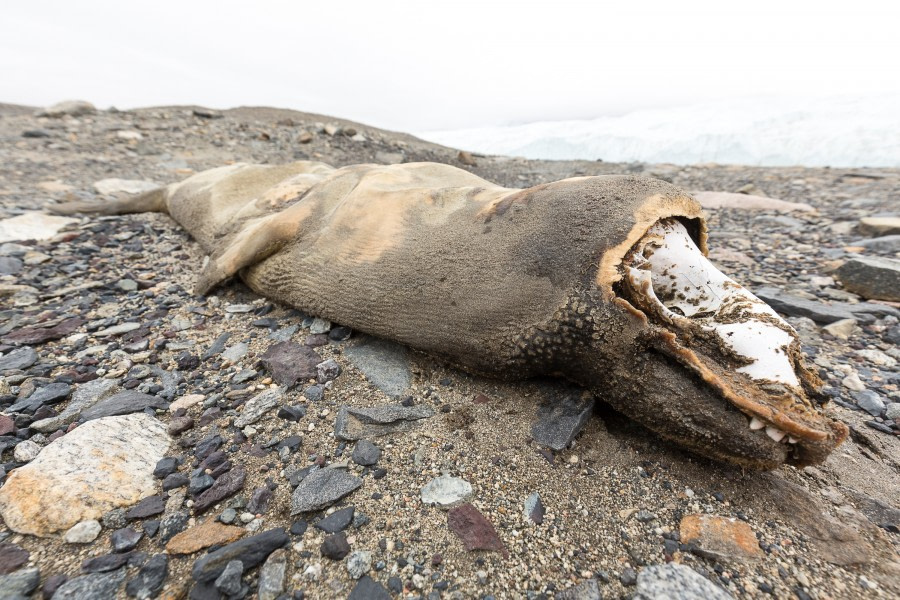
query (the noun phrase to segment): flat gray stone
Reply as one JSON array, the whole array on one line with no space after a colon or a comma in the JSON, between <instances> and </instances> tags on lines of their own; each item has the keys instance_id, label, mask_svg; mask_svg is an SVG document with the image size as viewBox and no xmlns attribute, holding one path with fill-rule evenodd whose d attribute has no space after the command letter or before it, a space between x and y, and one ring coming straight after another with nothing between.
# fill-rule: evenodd
<instances>
[{"instance_id":1,"label":"flat gray stone","mask_svg":"<svg viewBox=\"0 0 900 600\"><path fill-rule=\"evenodd\" d=\"M163 398L141 393L134 390L126 390L103 399L82 411L80 416L82 420L87 421L110 416L124 415L143 411L147 408L162 409L167 408L168 404Z\"/></svg>"},{"instance_id":2,"label":"flat gray stone","mask_svg":"<svg viewBox=\"0 0 900 600\"><path fill-rule=\"evenodd\" d=\"M96 379L86 383L78 385L72 395L69 403L65 409L57 416L37 421L31 424L31 428L44 433L49 433L57 430L77 420L83 410L112 395L118 390L119 379Z\"/></svg>"},{"instance_id":3,"label":"flat gray stone","mask_svg":"<svg viewBox=\"0 0 900 600\"><path fill-rule=\"evenodd\" d=\"M888 253L888 254L900 252L900 234L895 234L861 240L856 240L849 245L854 246L859 246L865 248L870 251L875 252Z\"/></svg>"},{"instance_id":4,"label":"flat gray stone","mask_svg":"<svg viewBox=\"0 0 900 600\"><path fill-rule=\"evenodd\" d=\"M17 532L43 536L68 529L78 522L97 518L112 509L131 505L156 492L158 481L152 476L156 463L164 456L170 445L170 439L163 424L154 417L142 413L98 419L82 425L43 448L38 457L26 465L11 471L0 491L0 512L7 526Z\"/></svg>"},{"instance_id":5,"label":"flat gray stone","mask_svg":"<svg viewBox=\"0 0 900 600\"><path fill-rule=\"evenodd\" d=\"M327 507L362 486L362 480L343 469L333 468L326 468L314 471L305 477L293 492L291 499L291 515L319 510Z\"/></svg>"},{"instance_id":6,"label":"flat gray stone","mask_svg":"<svg viewBox=\"0 0 900 600\"><path fill-rule=\"evenodd\" d=\"M256 422L269 411L278 406L283 396L281 388L265 390L248 401L247 401L241 414L234 422L235 426L241 428Z\"/></svg>"},{"instance_id":7,"label":"flat gray stone","mask_svg":"<svg viewBox=\"0 0 900 600\"><path fill-rule=\"evenodd\" d=\"M533 439L539 444L558 451L566 448L586 425L592 414L594 406L594 398L588 395L584 396L582 391L570 390L555 394L553 398L538 407L537 416L537 421L532 425L531 432Z\"/></svg>"},{"instance_id":8,"label":"flat gray stone","mask_svg":"<svg viewBox=\"0 0 900 600\"><path fill-rule=\"evenodd\" d=\"M885 403L879 394L870 390L863 390L852 394L858 406L867 412L871 415L876 417L881 415L885 408Z\"/></svg>"},{"instance_id":9,"label":"flat gray stone","mask_svg":"<svg viewBox=\"0 0 900 600\"><path fill-rule=\"evenodd\" d=\"M435 505L443 509L449 509L466 501L472 496L473 492L471 484L463 479L446 475L443 475L432 480L422 487L421 492L422 503Z\"/></svg>"},{"instance_id":10,"label":"flat gray stone","mask_svg":"<svg viewBox=\"0 0 900 600\"><path fill-rule=\"evenodd\" d=\"M408 351L401 345L376 338L362 338L359 342L345 349L345 355L364 375L373 385L388 395L395 398L399 397L411 384L412 376L409 364Z\"/></svg>"},{"instance_id":11,"label":"flat gray stone","mask_svg":"<svg viewBox=\"0 0 900 600\"><path fill-rule=\"evenodd\" d=\"M23 347L23 348L12 350L0 358L0 371L16 369L27 369L36 363L39 357L38 353L32 347Z\"/></svg>"},{"instance_id":12,"label":"flat gray stone","mask_svg":"<svg viewBox=\"0 0 900 600\"><path fill-rule=\"evenodd\" d=\"M241 342L231 346L221 353L222 358L234 363L238 361L246 355L249 350L249 344L246 342Z\"/></svg>"},{"instance_id":13,"label":"flat gray stone","mask_svg":"<svg viewBox=\"0 0 900 600\"><path fill-rule=\"evenodd\" d=\"M900 301L900 260L881 257L872 257L858 256L847 261L837 269L836 275L846 289L865 298L890 301Z\"/></svg>"},{"instance_id":14,"label":"flat gray stone","mask_svg":"<svg viewBox=\"0 0 900 600\"><path fill-rule=\"evenodd\" d=\"M555 600L602 600L602 595L600 591L599 584L596 579L591 578L575 586L571 587L559 592L555 596Z\"/></svg>"},{"instance_id":15,"label":"flat gray stone","mask_svg":"<svg viewBox=\"0 0 900 600\"><path fill-rule=\"evenodd\" d=\"M7 600L25 600L37 587L40 581L40 571L36 568L25 568L9 574L0 576L0 598Z\"/></svg>"},{"instance_id":16,"label":"flat gray stone","mask_svg":"<svg viewBox=\"0 0 900 600\"><path fill-rule=\"evenodd\" d=\"M754 291L755 295L768 304L774 309L780 313L791 316L800 316L809 318L818 323L828 324L845 319L857 319L860 323L867 324L873 322L875 318L870 314L851 311L852 304L835 302L829 305L822 302L810 300L789 294L779 289L770 287L763 287Z\"/></svg>"},{"instance_id":17,"label":"flat gray stone","mask_svg":"<svg viewBox=\"0 0 900 600\"><path fill-rule=\"evenodd\" d=\"M141 325L136 322L126 322L100 330L94 333L94 337L107 337L124 334L139 329Z\"/></svg>"},{"instance_id":18,"label":"flat gray stone","mask_svg":"<svg viewBox=\"0 0 900 600\"><path fill-rule=\"evenodd\" d=\"M78 600L115 598L119 587L125 579L126 569L121 568L107 573L93 573L72 578L58 588L53 596L53 600Z\"/></svg>"},{"instance_id":19,"label":"flat gray stone","mask_svg":"<svg viewBox=\"0 0 900 600\"><path fill-rule=\"evenodd\" d=\"M367 408L359 408L342 405L339 409L335 424L335 436L339 439L346 441L353 441L365 438L371 438L410 430L418 426L417 420L434 416L434 410L426 405L418 405L410 407L399 405L389 405Z\"/></svg>"},{"instance_id":20,"label":"flat gray stone","mask_svg":"<svg viewBox=\"0 0 900 600\"><path fill-rule=\"evenodd\" d=\"M269 556L264 563L259 572L258 595L258 600L275 600L284 592L287 563L287 552L283 549L276 549Z\"/></svg>"},{"instance_id":21,"label":"flat gray stone","mask_svg":"<svg viewBox=\"0 0 900 600\"><path fill-rule=\"evenodd\" d=\"M669 600L728 600L733 597L724 590L703 577L688 567L675 563L669 563L665 565L655 565L646 567L639 572L637 580L637 592L632 600L658 600L662 598Z\"/></svg>"}]
</instances>

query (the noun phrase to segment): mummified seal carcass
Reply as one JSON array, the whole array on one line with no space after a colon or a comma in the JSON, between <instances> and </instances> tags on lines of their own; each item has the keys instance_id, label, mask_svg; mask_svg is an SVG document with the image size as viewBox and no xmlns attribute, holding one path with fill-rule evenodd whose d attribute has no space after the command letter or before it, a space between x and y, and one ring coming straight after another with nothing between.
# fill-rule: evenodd
<instances>
[{"instance_id":1,"label":"mummified seal carcass","mask_svg":"<svg viewBox=\"0 0 900 600\"><path fill-rule=\"evenodd\" d=\"M798 335L772 309L716 269L706 258L706 227L699 205L680 189L658 180L629 176L578 177L521 190L499 187L463 170L441 164L359 165L336 169L324 164L306 161L280 166L237 164L200 173L182 182L124 200L103 204L71 203L52 207L57 213L165 211L189 231L209 255L196 287L202 294L235 274L264 296L348 326L440 356L468 371L507 379L559 374L597 393L599 397L667 439L708 457L761 469L821 462L847 435L847 427L822 413L819 378L802 364Z\"/></svg>"}]
</instances>

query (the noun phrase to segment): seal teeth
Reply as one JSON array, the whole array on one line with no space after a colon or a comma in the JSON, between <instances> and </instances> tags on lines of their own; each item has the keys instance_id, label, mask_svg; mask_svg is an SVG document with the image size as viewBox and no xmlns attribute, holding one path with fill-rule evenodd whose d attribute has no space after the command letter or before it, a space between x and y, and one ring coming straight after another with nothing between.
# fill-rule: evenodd
<instances>
[{"instance_id":1,"label":"seal teeth","mask_svg":"<svg viewBox=\"0 0 900 600\"><path fill-rule=\"evenodd\" d=\"M757 417L753 417L750 421L749 426L751 430L757 430L761 429L765 427L765 423Z\"/></svg>"},{"instance_id":2,"label":"seal teeth","mask_svg":"<svg viewBox=\"0 0 900 600\"><path fill-rule=\"evenodd\" d=\"M787 440L789 444L795 444L799 441L796 438L792 437L788 437L788 440Z\"/></svg>"},{"instance_id":3,"label":"seal teeth","mask_svg":"<svg viewBox=\"0 0 900 600\"><path fill-rule=\"evenodd\" d=\"M772 439L777 442L779 442L786 436L786 432L783 431L771 426L766 426L766 434Z\"/></svg>"}]
</instances>

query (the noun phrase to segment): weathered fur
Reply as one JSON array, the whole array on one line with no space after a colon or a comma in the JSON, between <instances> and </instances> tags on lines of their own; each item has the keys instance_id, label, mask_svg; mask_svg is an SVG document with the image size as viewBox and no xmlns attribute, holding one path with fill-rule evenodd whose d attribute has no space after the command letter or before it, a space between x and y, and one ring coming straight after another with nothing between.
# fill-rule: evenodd
<instances>
[{"instance_id":1,"label":"weathered fur","mask_svg":"<svg viewBox=\"0 0 900 600\"><path fill-rule=\"evenodd\" d=\"M826 417L804 396L788 399L773 398L715 357L686 347L686 342L651 322L619 292L620 264L629 250L659 218L680 217L705 253L705 226L699 205L683 192L665 182L632 176L574 178L521 190L502 188L460 169L428 162L390 166L358 165L336 170L322 163L300 162L282 166L236 165L201 173L183 182L130 199L103 205L70 204L53 207L57 212L88 211L110 213L163 210L181 223L211 256L196 285L201 294L235 274L262 295L352 327L437 355L471 371L509 379L556 373L580 383L659 434L703 455L758 468L771 468L785 461L800 464L819 462L846 436L846 428ZM800 438L792 448L747 429L747 415L760 417ZM809 394L814 394L818 379L797 364Z\"/></svg>"}]
</instances>

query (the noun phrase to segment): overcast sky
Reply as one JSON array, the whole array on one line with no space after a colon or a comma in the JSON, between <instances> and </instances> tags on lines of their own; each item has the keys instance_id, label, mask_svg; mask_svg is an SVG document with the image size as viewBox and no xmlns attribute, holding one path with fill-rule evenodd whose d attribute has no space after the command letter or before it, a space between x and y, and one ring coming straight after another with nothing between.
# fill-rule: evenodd
<instances>
[{"instance_id":1,"label":"overcast sky","mask_svg":"<svg viewBox=\"0 0 900 600\"><path fill-rule=\"evenodd\" d=\"M388 128L415 131L621 114L635 109L689 104L706 100L765 94L814 97L900 91L900 4L886 1L804 2L753 0L747 2L626 0L621 2L424 0L385 2L222 0L126 0L104 1L9 0L0 5L0 101L41 106L69 98L87 99L104 108L197 103L221 109L239 105L270 105L338 116Z\"/></svg>"}]
</instances>

